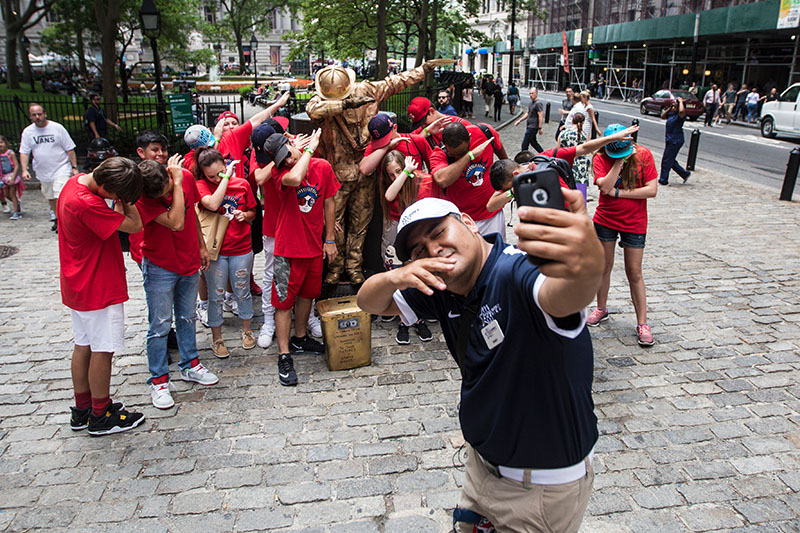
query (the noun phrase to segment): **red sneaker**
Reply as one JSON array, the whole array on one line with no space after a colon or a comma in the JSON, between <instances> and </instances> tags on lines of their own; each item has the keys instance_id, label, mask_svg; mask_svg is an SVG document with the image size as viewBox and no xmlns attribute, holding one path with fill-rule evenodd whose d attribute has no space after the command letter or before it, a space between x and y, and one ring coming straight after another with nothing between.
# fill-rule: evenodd
<instances>
[{"instance_id":1,"label":"red sneaker","mask_svg":"<svg viewBox=\"0 0 800 533\"><path fill-rule=\"evenodd\" d=\"M261 296L262 294L262 289L251 277L250 286L251 294L257 296Z\"/></svg>"},{"instance_id":2,"label":"red sneaker","mask_svg":"<svg viewBox=\"0 0 800 533\"><path fill-rule=\"evenodd\" d=\"M637 327L637 331L638 343L643 346L652 346L655 342L652 334L650 326L646 324L638 324Z\"/></svg>"}]
</instances>

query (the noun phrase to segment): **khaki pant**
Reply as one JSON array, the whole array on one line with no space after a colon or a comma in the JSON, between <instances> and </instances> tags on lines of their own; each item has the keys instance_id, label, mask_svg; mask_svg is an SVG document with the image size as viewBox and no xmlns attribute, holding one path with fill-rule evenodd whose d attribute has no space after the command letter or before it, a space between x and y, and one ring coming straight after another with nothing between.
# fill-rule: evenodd
<instances>
[{"instance_id":1,"label":"khaki pant","mask_svg":"<svg viewBox=\"0 0 800 533\"><path fill-rule=\"evenodd\" d=\"M527 488L524 483L504 478L499 478L490 473L471 447L468 446L465 479L459 503L460 508L471 510L488 518L498 532L531 533L537 532L556 533L572 533L578 531L587 507L593 484L594 476L591 462L587 461L587 475L580 479L569 483L557 485L540 485L530 484ZM473 524L458 523L460 533L472 533Z\"/></svg>"},{"instance_id":2,"label":"khaki pant","mask_svg":"<svg viewBox=\"0 0 800 533\"><path fill-rule=\"evenodd\" d=\"M373 214L373 201L375 182L375 178L362 176L358 181L343 181L339 190L335 196L336 210L336 221L344 230L344 234L337 234L335 239L338 251L335 261L329 265L329 277L333 274L339 276L345 269L349 275L356 274L363 276L362 270L364 241L366 236L368 226Z\"/></svg>"}]
</instances>

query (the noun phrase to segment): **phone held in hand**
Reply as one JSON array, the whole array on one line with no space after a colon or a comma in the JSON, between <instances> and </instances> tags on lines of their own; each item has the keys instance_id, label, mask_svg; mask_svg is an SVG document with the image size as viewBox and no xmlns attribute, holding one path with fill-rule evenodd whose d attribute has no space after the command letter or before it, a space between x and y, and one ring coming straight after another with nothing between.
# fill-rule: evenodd
<instances>
[{"instance_id":1,"label":"phone held in hand","mask_svg":"<svg viewBox=\"0 0 800 533\"><path fill-rule=\"evenodd\" d=\"M514 196L518 206L525 206L566 210L564 199L561 190L561 186L558 172L553 168L544 168L518 174L513 179ZM529 260L536 265L541 265L551 260L529 255Z\"/></svg>"}]
</instances>

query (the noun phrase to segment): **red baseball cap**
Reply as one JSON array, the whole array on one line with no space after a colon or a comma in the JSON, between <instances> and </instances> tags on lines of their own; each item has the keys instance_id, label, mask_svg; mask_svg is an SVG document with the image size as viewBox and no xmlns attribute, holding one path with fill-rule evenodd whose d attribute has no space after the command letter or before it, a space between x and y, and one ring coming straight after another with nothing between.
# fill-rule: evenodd
<instances>
[{"instance_id":1,"label":"red baseball cap","mask_svg":"<svg viewBox=\"0 0 800 533\"><path fill-rule=\"evenodd\" d=\"M238 115L237 115L233 112L229 110L226 110L219 115L216 122L219 122L224 119L229 117L233 118L237 120L237 122L241 122L239 119Z\"/></svg>"},{"instance_id":2,"label":"red baseball cap","mask_svg":"<svg viewBox=\"0 0 800 533\"><path fill-rule=\"evenodd\" d=\"M431 106L431 102L425 97L414 97L411 101L408 107L408 112L413 122L412 128L416 129L421 126Z\"/></svg>"},{"instance_id":3,"label":"red baseball cap","mask_svg":"<svg viewBox=\"0 0 800 533\"><path fill-rule=\"evenodd\" d=\"M277 133L284 133L288 131L289 127L289 118L282 116L270 117L266 122L270 124L274 128ZM275 127L277 123L279 127Z\"/></svg>"}]
</instances>

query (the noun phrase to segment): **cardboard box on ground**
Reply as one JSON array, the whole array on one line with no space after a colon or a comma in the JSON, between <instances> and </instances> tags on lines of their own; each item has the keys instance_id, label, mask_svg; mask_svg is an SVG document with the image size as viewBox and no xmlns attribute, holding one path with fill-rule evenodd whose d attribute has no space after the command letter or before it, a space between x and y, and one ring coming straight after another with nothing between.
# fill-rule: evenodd
<instances>
[{"instance_id":1,"label":"cardboard box on ground","mask_svg":"<svg viewBox=\"0 0 800 533\"><path fill-rule=\"evenodd\" d=\"M327 299L317 302L317 309L321 318L324 339L326 350L326 360L329 370L342 370L371 365L371 315L357 307L355 295L348 297Z\"/></svg>"}]
</instances>

